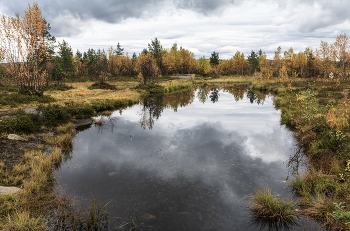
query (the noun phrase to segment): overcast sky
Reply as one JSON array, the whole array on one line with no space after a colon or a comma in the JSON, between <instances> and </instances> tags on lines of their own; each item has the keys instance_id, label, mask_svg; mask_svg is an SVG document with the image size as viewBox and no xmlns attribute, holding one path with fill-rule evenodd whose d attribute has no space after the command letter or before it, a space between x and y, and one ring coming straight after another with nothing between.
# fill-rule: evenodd
<instances>
[{"instance_id":1,"label":"overcast sky","mask_svg":"<svg viewBox=\"0 0 350 231\"><path fill-rule=\"evenodd\" d=\"M350 25L350 0L344 0L58 0L37 0L43 11L43 15L51 25L51 34L55 36L58 41L66 40L74 50L85 51L89 48L102 48L106 49L111 46L116 46L118 42L130 55L134 52L139 53L157 36L164 48L170 48L174 42L191 51L198 57L204 56L209 57L214 50L220 53L220 58L226 59L232 57L237 50L243 52L247 55L253 50L257 52L260 48L270 56L281 45L283 52L291 47L296 51L301 51L308 47L316 49L322 41L334 42L337 35L345 31L349 37ZM0 12L11 15L17 12L22 14L28 4L34 2L23 0L0 0Z\"/></svg>"}]
</instances>

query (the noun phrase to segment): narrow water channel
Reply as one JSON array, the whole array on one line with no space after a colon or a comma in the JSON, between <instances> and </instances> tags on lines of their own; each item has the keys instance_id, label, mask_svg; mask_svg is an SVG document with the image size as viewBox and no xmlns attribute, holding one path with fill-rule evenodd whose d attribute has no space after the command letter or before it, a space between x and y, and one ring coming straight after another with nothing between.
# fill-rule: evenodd
<instances>
[{"instance_id":1,"label":"narrow water channel","mask_svg":"<svg viewBox=\"0 0 350 231\"><path fill-rule=\"evenodd\" d=\"M192 91L187 91L174 95L160 96L141 100L140 104L120 112L116 111L109 117L99 117L104 121L104 125L94 125L76 135L72 156L55 172L56 186L71 196L83 201L91 199L92 193L100 204L107 204L112 230L127 221L134 220L139 230L260 230L251 221L247 208L250 197L257 189L269 187L277 195L283 198L293 198L288 182L293 178L292 169L288 165L291 156L295 154L297 144L290 131L280 124L280 112L274 108L272 97L247 91L244 86L233 86L219 89L203 88ZM313 226L309 223L302 223L298 229L303 230L307 226Z\"/></svg>"}]
</instances>

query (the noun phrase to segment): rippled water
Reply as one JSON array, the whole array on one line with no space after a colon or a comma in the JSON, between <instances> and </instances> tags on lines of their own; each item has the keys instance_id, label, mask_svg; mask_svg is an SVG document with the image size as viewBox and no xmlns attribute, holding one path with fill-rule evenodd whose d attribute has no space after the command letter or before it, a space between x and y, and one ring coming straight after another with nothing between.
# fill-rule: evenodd
<instances>
[{"instance_id":1,"label":"rippled water","mask_svg":"<svg viewBox=\"0 0 350 231\"><path fill-rule=\"evenodd\" d=\"M131 219L135 220L140 230L256 230L260 228L251 224L246 206L250 195L260 188L268 187L281 197L289 198L293 196L288 187L288 181L292 176L287 164L295 153L296 143L291 132L280 124L280 111L275 110L272 97L254 93L237 87L232 89L201 89L194 92L190 91L171 96L161 96L142 100L140 105L136 105L122 112L113 112L110 118L101 117L105 122L105 126L93 126L77 134L71 159L64 163L55 175L59 187L70 195L82 198L91 198L92 192L99 203L108 203L107 207L111 218L111 227Z\"/></svg>"}]
</instances>

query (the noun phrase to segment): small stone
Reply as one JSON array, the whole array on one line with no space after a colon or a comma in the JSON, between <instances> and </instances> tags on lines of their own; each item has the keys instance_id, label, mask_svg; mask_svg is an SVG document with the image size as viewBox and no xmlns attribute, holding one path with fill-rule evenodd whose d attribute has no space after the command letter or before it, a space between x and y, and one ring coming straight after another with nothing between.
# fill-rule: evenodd
<instances>
[{"instance_id":1,"label":"small stone","mask_svg":"<svg viewBox=\"0 0 350 231\"><path fill-rule=\"evenodd\" d=\"M18 193L21 189L17 187L10 187L0 186L0 195L7 194L13 194Z\"/></svg>"},{"instance_id":2,"label":"small stone","mask_svg":"<svg viewBox=\"0 0 350 231\"><path fill-rule=\"evenodd\" d=\"M9 134L8 137L8 139L13 140L21 141L25 141L27 140L15 134Z\"/></svg>"},{"instance_id":3,"label":"small stone","mask_svg":"<svg viewBox=\"0 0 350 231\"><path fill-rule=\"evenodd\" d=\"M26 114L35 114L36 115L40 113L34 108L28 108L24 110Z\"/></svg>"},{"instance_id":4,"label":"small stone","mask_svg":"<svg viewBox=\"0 0 350 231\"><path fill-rule=\"evenodd\" d=\"M90 118L88 119L72 119L71 121L74 125L76 127L83 126L87 126L92 124L93 122L94 121Z\"/></svg>"},{"instance_id":5,"label":"small stone","mask_svg":"<svg viewBox=\"0 0 350 231\"><path fill-rule=\"evenodd\" d=\"M117 174L116 172L109 172L108 174L109 176L113 176Z\"/></svg>"}]
</instances>

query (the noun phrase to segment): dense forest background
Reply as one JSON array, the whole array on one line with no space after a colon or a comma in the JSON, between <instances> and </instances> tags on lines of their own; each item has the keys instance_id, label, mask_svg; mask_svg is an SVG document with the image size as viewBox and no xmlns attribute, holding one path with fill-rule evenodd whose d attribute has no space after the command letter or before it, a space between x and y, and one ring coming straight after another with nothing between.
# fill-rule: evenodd
<instances>
[{"instance_id":1,"label":"dense forest background","mask_svg":"<svg viewBox=\"0 0 350 231\"><path fill-rule=\"evenodd\" d=\"M345 33L339 34L333 44L322 41L318 49L314 50L307 48L303 51L295 52L292 47L285 51L280 47L276 48L273 58L268 58L263 50L253 51L247 56L238 50L230 59L220 59L218 52L214 51L209 58L203 57L196 59L194 53L176 44L169 48L163 48L159 39L154 38L142 52L130 54L118 43L115 47L111 46L108 50L95 49L91 48L83 52L78 51L74 52L70 45L64 40L57 43L55 37L50 34L50 24L42 17L40 7L35 3L31 6L29 5L23 16L17 14L15 17L3 16L1 20L1 49L0 84L6 80L14 80L23 92L39 92L41 87L50 83L61 83L65 81L81 80L98 80L103 83L111 76L139 76L142 84L146 84L163 75L190 74L195 74L203 76L250 75L262 78L294 78L298 77L305 78L313 77L324 78L349 78L350 64L350 41Z\"/></svg>"}]
</instances>

